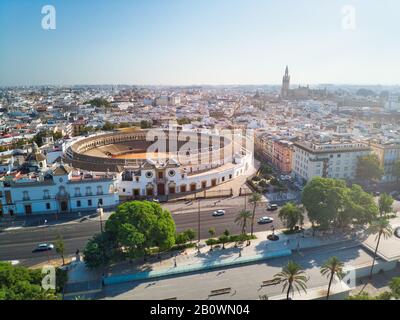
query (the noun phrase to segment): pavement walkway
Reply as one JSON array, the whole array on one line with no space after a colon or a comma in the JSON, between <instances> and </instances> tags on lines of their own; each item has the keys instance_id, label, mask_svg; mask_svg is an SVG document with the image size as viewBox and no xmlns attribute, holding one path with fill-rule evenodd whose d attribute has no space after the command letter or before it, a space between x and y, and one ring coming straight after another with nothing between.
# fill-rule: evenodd
<instances>
[{"instance_id":1,"label":"pavement walkway","mask_svg":"<svg viewBox=\"0 0 400 320\"><path fill-rule=\"evenodd\" d=\"M143 259L138 259L134 261L115 264L107 269L103 274L86 269L84 263L75 264L69 271L69 290L66 297L71 297L88 293L96 294L100 291L99 285L103 275L106 283L118 283L135 280L141 280L190 272L198 272L215 268L229 267L246 263L253 263L267 259L272 259L276 257L288 256L295 252L302 256L302 250L319 247L327 246L340 243L349 243L353 240L355 245L359 244L358 239L362 235L351 236L340 234L327 234L313 237L310 229L305 231L303 238L303 233L287 235L280 231L274 232L279 238L278 242L267 240L267 236L271 234L271 231L255 233L257 239L251 241L249 246L244 245L236 247L234 243L226 245L224 250L221 246L214 246L213 250L203 242L200 243L200 253L196 248L187 249L182 253L163 253L160 260L155 256L149 258L145 263Z\"/></svg>"}]
</instances>

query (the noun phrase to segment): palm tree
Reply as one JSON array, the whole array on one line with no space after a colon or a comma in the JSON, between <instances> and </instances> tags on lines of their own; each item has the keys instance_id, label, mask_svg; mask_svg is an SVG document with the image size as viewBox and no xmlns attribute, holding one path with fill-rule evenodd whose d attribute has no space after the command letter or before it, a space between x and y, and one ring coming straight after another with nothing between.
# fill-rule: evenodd
<instances>
[{"instance_id":1,"label":"palm tree","mask_svg":"<svg viewBox=\"0 0 400 320\"><path fill-rule=\"evenodd\" d=\"M243 210L239 212L235 219L235 223L241 226L242 230L241 232L242 234L246 234L247 221L252 217L252 213L250 211L246 210Z\"/></svg>"},{"instance_id":2,"label":"palm tree","mask_svg":"<svg viewBox=\"0 0 400 320\"><path fill-rule=\"evenodd\" d=\"M300 289L307 293L306 288L307 288L306 283L308 281L308 277L305 274L304 270L301 269L300 265L290 260L287 265L283 267L281 272L275 275L273 279L274 280L280 283L283 283L283 287L282 292L284 292L287 288L286 296L288 301L290 298L290 293L294 293L295 288L300 294Z\"/></svg>"},{"instance_id":3,"label":"palm tree","mask_svg":"<svg viewBox=\"0 0 400 320\"><path fill-rule=\"evenodd\" d=\"M382 236L386 239L392 236L393 232L389 220L386 219L381 217L376 220L372 222L368 228L367 232L371 234L375 234L377 235L375 239L376 243L377 242L373 258L373 260L370 272L369 279L372 279L373 271L374 266L380 242Z\"/></svg>"},{"instance_id":4,"label":"palm tree","mask_svg":"<svg viewBox=\"0 0 400 320\"><path fill-rule=\"evenodd\" d=\"M254 221L255 217L255 212L257 204L261 201L261 194L260 194L256 192L250 196L249 203L253 204L253 208L251 222L251 236L253 236Z\"/></svg>"},{"instance_id":5,"label":"palm tree","mask_svg":"<svg viewBox=\"0 0 400 320\"><path fill-rule=\"evenodd\" d=\"M213 237L214 239L214 237L216 233L216 232L215 228L209 228L208 230L208 234L209 232L211 239L209 240L212 240ZM213 251L213 245L211 241L210 249L210 251Z\"/></svg>"},{"instance_id":6,"label":"palm tree","mask_svg":"<svg viewBox=\"0 0 400 320\"><path fill-rule=\"evenodd\" d=\"M59 234L58 236L55 245L56 252L59 254L62 259L62 264L64 267L65 263L65 257L64 259L65 251L65 244L63 239Z\"/></svg>"},{"instance_id":7,"label":"palm tree","mask_svg":"<svg viewBox=\"0 0 400 320\"><path fill-rule=\"evenodd\" d=\"M327 295L326 299L328 300L329 298L331 286L333 280L335 275L340 279L344 278L343 277L343 268L344 264L336 257L334 256L332 257L331 257L322 265L321 270L321 274L329 278L329 283L328 288Z\"/></svg>"}]
</instances>

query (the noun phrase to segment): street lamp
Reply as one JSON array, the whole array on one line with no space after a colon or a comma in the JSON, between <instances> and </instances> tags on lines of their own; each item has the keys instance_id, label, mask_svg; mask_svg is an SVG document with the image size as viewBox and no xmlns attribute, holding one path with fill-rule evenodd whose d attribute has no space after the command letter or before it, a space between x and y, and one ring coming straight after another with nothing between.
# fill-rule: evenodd
<instances>
[{"instance_id":1,"label":"street lamp","mask_svg":"<svg viewBox=\"0 0 400 320\"><path fill-rule=\"evenodd\" d=\"M198 247L197 245L198 249L198 253L200 253L200 197L198 200Z\"/></svg>"},{"instance_id":2,"label":"street lamp","mask_svg":"<svg viewBox=\"0 0 400 320\"><path fill-rule=\"evenodd\" d=\"M101 206L100 201L98 201L98 205L97 212L99 215L100 219L100 223L101 233L103 233L103 223L102 219L103 213L103 208Z\"/></svg>"}]
</instances>

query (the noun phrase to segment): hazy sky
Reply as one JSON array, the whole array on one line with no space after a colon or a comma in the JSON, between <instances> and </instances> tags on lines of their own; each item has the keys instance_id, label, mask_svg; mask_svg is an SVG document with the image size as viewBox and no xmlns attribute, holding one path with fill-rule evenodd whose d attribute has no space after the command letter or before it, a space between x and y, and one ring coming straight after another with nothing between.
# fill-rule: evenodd
<instances>
[{"instance_id":1,"label":"hazy sky","mask_svg":"<svg viewBox=\"0 0 400 320\"><path fill-rule=\"evenodd\" d=\"M173 0L0 0L0 85L72 84L201 84L273 84L281 82L285 66L289 65L293 83L309 84L324 83L394 84L400 84L400 0ZM49 3L56 8L56 30L43 30L41 25L43 16L40 9ZM346 5L353 5L356 10L356 30L342 29L342 7Z\"/></svg>"}]
</instances>

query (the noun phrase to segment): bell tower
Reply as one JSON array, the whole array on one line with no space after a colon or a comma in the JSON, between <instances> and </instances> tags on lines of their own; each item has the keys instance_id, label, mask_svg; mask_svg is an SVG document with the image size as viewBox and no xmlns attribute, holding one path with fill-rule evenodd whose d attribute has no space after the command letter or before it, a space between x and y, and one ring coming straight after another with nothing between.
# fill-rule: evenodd
<instances>
[{"instance_id":1,"label":"bell tower","mask_svg":"<svg viewBox=\"0 0 400 320\"><path fill-rule=\"evenodd\" d=\"M287 98L289 94L290 82L290 77L289 73L288 66L286 66L285 73L283 77L282 83L281 94L281 98Z\"/></svg>"}]
</instances>

